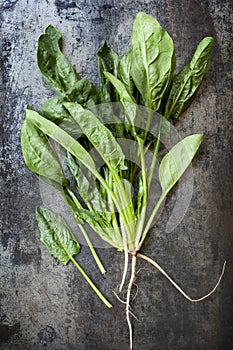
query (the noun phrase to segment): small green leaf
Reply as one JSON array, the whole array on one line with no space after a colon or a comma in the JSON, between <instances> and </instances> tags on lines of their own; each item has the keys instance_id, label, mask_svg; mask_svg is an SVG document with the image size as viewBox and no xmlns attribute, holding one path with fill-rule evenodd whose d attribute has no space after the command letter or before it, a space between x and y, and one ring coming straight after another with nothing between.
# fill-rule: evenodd
<instances>
[{"instance_id":1,"label":"small green leaf","mask_svg":"<svg viewBox=\"0 0 233 350\"><path fill-rule=\"evenodd\" d=\"M205 37L199 44L191 60L179 73L175 75L174 79L168 100L166 106L165 116L168 118L172 117L177 119L188 107L191 103L204 77L209 69L210 63L209 58L211 49L213 45L213 38L209 37Z\"/></svg>"},{"instance_id":2,"label":"small green leaf","mask_svg":"<svg viewBox=\"0 0 233 350\"><path fill-rule=\"evenodd\" d=\"M130 50L122 57L119 63L118 70L118 77L124 85L128 92L129 93L132 95L133 95L134 89L134 83L131 74L131 67L132 63L131 50Z\"/></svg>"},{"instance_id":3,"label":"small green leaf","mask_svg":"<svg viewBox=\"0 0 233 350\"><path fill-rule=\"evenodd\" d=\"M171 38L155 19L148 15L142 12L139 12L136 17L133 27L131 39L131 59L132 57L131 73L133 80L143 99L144 105L153 110L158 110L160 106L162 99L170 84L175 65L175 51L173 42Z\"/></svg>"},{"instance_id":4,"label":"small green leaf","mask_svg":"<svg viewBox=\"0 0 233 350\"><path fill-rule=\"evenodd\" d=\"M124 154L121 149L115 138L109 129L105 127L95 115L95 114L88 110L83 109L79 104L75 103L66 103L65 106L69 111L72 116L78 124L82 131L84 135L86 135L89 140L98 152L105 162L114 168L118 168L125 171L124 158L125 160Z\"/></svg>"},{"instance_id":5,"label":"small green leaf","mask_svg":"<svg viewBox=\"0 0 233 350\"><path fill-rule=\"evenodd\" d=\"M99 72L101 87L100 86L101 98L101 102L104 103L110 102L114 102L118 100L116 93L114 89L106 78L104 74L104 70L114 75L115 76L117 76L117 70L119 62L119 56L108 46L106 41L105 40L104 44L97 53L98 63Z\"/></svg>"},{"instance_id":6,"label":"small green leaf","mask_svg":"<svg viewBox=\"0 0 233 350\"><path fill-rule=\"evenodd\" d=\"M81 197L86 204L90 204L95 211L104 212L106 211L106 207L105 203L102 199L98 189L95 176L86 168L80 164L80 162L69 153L67 155L67 166L71 173L75 183L78 192Z\"/></svg>"},{"instance_id":7,"label":"small green leaf","mask_svg":"<svg viewBox=\"0 0 233 350\"><path fill-rule=\"evenodd\" d=\"M77 73L67 58L63 55L61 51L62 39L62 35L60 31L51 25L50 25L45 29L45 34L41 35L38 41L38 45L37 56L38 65L45 80L48 85L56 92L61 96L65 96L67 91L71 90L80 79Z\"/></svg>"},{"instance_id":8,"label":"small green leaf","mask_svg":"<svg viewBox=\"0 0 233 350\"><path fill-rule=\"evenodd\" d=\"M45 29L45 34L41 35L38 41L37 59L40 70L48 86L65 99L69 101L77 102L86 107L94 105L98 102L98 93L93 83L85 78L80 79L80 78L76 71L65 55L61 52L62 40L62 36L61 31L50 25Z\"/></svg>"},{"instance_id":9,"label":"small green leaf","mask_svg":"<svg viewBox=\"0 0 233 350\"><path fill-rule=\"evenodd\" d=\"M129 119L131 124L134 125L134 121L135 119L137 106L136 106L134 98L128 92L125 86L120 80L115 77L110 73L106 72L104 72L104 73L106 77L111 83L114 86L120 97L120 101L121 101L126 111L128 118Z\"/></svg>"},{"instance_id":10,"label":"small green leaf","mask_svg":"<svg viewBox=\"0 0 233 350\"><path fill-rule=\"evenodd\" d=\"M159 179L162 189L162 197L164 198L166 195L177 182L190 164L198 149L201 143L203 138L203 134L195 134L189 136L185 138L173 147L163 158L160 165L159 170Z\"/></svg>"},{"instance_id":11,"label":"small green leaf","mask_svg":"<svg viewBox=\"0 0 233 350\"><path fill-rule=\"evenodd\" d=\"M21 132L21 145L23 154L27 167L36 174L40 176L45 179L49 179L51 183L53 182L60 184L64 183L65 179L61 165L53 147L47 136L30 121L27 117L27 111L22 125Z\"/></svg>"},{"instance_id":12,"label":"small green leaf","mask_svg":"<svg viewBox=\"0 0 233 350\"><path fill-rule=\"evenodd\" d=\"M110 73L108 72L104 72L104 74L106 77L116 89L120 97L120 101L124 102L125 101L132 103L136 103L135 102L134 98L130 95L125 86L122 82Z\"/></svg>"},{"instance_id":13,"label":"small green leaf","mask_svg":"<svg viewBox=\"0 0 233 350\"><path fill-rule=\"evenodd\" d=\"M69 227L63 218L59 215L47 209L42 207L38 207L36 212L36 216L41 234L41 239L42 243L46 246L51 255L58 259L62 264L66 265L72 257L80 252L80 248L79 244L74 237Z\"/></svg>"}]
</instances>

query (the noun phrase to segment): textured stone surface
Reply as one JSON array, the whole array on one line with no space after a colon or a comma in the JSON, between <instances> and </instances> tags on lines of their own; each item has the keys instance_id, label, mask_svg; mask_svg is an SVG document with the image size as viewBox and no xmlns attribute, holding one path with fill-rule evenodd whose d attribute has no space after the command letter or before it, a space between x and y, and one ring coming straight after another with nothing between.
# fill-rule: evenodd
<instances>
[{"instance_id":1,"label":"textured stone surface","mask_svg":"<svg viewBox=\"0 0 233 350\"><path fill-rule=\"evenodd\" d=\"M176 127L181 135L199 132L205 132L205 139L200 151L194 162L194 191L191 204L181 224L170 234L164 233L167 220L174 204L175 196L169 200L160 222L144 247L144 251L159 262L192 296L198 296L208 291L217 280L224 258L229 262L221 286L213 296L201 303L192 304L187 301L158 273L142 262L137 277L138 292L132 308L140 321L134 321L134 337L135 349L142 350L188 349L193 350L228 350L233 348L233 292L232 171L232 93L233 89L232 54L232 42L233 10L232 1L208 0L156 1L108 0L80 1L62 0L49 1L15 0L0 0L1 31L0 72L1 106L1 220L0 349L5 350L73 350L115 350L128 348L128 331L124 315L124 306L117 301L110 290L118 287L123 266L123 257L111 249L98 251L108 271L105 277L100 277L87 248L83 248L79 261L114 305L111 310L107 310L93 293L73 266L64 267L51 258L39 241L39 234L34 214L35 206L41 203L38 182L25 166L21 153L19 135L24 110L27 103L36 109L52 94L43 82L36 64L36 40L50 22L64 33L64 51L81 74L97 81L97 65L95 54L105 38L120 55L127 50L133 21L137 12L141 10L157 18L173 37L177 49L178 67L186 63L198 42L206 35L212 35L215 40L211 69L201 88L195 101Z\"/></svg>"}]
</instances>

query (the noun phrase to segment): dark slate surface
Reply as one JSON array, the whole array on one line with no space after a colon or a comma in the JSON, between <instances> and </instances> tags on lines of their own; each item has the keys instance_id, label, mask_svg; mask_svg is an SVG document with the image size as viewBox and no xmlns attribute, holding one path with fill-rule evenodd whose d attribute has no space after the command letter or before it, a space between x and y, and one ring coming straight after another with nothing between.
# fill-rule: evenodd
<instances>
[{"instance_id":1,"label":"dark slate surface","mask_svg":"<svg viewBox=\"0 0 233 350\"><path fill-rule=\"evenodd\" d=\"M157 18L173 37L177 49L178 67L186 63L198 42L206 35L212 35L215 40L211 69L191 107L176 127L181 136L196 132L205 132L204 142L193 166L194 174L194 192L190 206L181 224L171 233L164 233L167 220L174 204L174 198L169 198L167 207L159 224L145 245L144 252L155 259L193 296L198 296L208 291L217 280L224 258L229 262L220 287L213 296L199 304L192 304L183 298L159 273L142 262L137 277L138 292L132 308L140 321L134 321L134 343L137 350L179 349L200 350L229 350L233 348L233 276L232 187L232 32L233 20L232 1L209 0L155 1L109 0L81 1L61 0L50 1L14 0L0 0L1 33L0 70L1 106L1 222L0 349L5 350L93 350L128 350L128 331L124 317L124 306L116 300L111 291L119 286L123 264L123 256L113 250L99 248L99 253L108 271L105 277L100 276L90 256L88 249L84 247L79 260L93 279L115 306L110 310L106 309L88 287L78 272L70 265L65 268L51 258L39 241L39 234L34 214L35 206L41 203L39 185L35 177L25 167L20 148L19 133L25 107L28 102L35 110L51 93L44 84L37 67L35 54L37 38L50 22L64 32L64 49L79 72L97 81L95 53L106 38L120 55L129 47L129 38L134 17L140 9Z\"/></svg>"}]
</instances>

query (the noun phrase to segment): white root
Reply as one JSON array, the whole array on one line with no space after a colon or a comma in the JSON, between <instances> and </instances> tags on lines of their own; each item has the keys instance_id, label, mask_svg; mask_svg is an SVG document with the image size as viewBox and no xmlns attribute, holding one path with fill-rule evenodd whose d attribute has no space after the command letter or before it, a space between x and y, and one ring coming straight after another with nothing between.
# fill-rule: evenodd
<instances>
[{"instance_id":1,"label":"white root","mask_svg":"<svg viewBox=\"0 0 233 350\"><path fill-rule=\"evenodd\" d=\"M126 308L126 317L129 329L130 343L130 350L134 349L133 348L133 338L132 325L130 319L130 314L132 314L130 310L130 301L131 291L135 277L136 273L136 255L132 255L132 262L131 275L127 291Z\"/></svg>"},{"instance_id":2,"label":"white root","mask_svg":"<svg viewBox=\"0 0 233 350\"><path fill-rule=\"evenodd\" d=\"M126 301L122 300L117 294L114 290L112 290L113 294L114 294L118 301L124 304L126 304Z\"/></svg>"},{"instance_id":3,"label":"white root","mask_svg":"<svg viewBox=\"0 0 233 350\"><path fill-rule=\"evenodd\" d=\"M140 253L137 253L137 257L138 257L147 261L157 268L172 284L185 298L192 302L199 302L207 298L214 293L217 288L219 285L224 274L226 264L226 260L223 265L222 271L218 280L216 284L212 290L207 294L197 299L193 299L186 294L174 281L161 267L159 264L150 258Z\"/></svg>"}]
</instances>

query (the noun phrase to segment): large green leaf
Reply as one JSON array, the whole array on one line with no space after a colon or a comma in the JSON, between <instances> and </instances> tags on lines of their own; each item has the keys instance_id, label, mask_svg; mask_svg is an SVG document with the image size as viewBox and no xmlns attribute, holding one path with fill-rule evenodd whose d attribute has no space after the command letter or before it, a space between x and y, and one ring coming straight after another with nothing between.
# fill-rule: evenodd
<instances>
[{"instance_id":1,"label":"large green leaf","mask_svg":"<svg viewBox=\"0 0 233 350\"><path fill-rule=\"evenodd\" d=\"M203 134L195 134L189 136L185 138L173 147L163 158L160 164L159 171L159 179L162 189L162 197L164 198L166 195L177 182L190 164L198 149L201 143L203 138Z\"/></svg>"},{"instance_id":2,"label":"large green leaf","mask_svg":"<svg viewBox=\"0 0 233 350\"><path fill-rule=\"evenodd\" d=\"M58 259L62 264L66 265L72 257L80 252L80 248L79 244L73 235L69 227L63 218L59 215L47 209L42 207L38 207L36 212L36 216L41 235L41 239L42 243L46 246L51 255Z\"/></svg>"},{"instance_id":3,"label":"large green leaf","mask_svg":"<svg viewBox=\"0 0 233 350\"><path fill-rule=\"evenodd\" d=\"M26 119L32 123L44 133L56 141L68 151L72 154L83 164L90 170L93 174L98 176L98 173L95 167L95 163L89 154L82 145L78 142L66 132L58 126L49 120L43 117L38 113L32 110L27 109L26 114Z\"/></svg>"},{"instance_id":4,"label":"large green leaf","mask_svg":"<svg viewBox=\"0 0 233 350\"><path fill-rule=\"evenodd\" d=\"M167 101L165 115L167 118L171 117L178 118L188 107L192 101L205 75L209 69L210 63L209 58L211 49L213 45L213 38L209 37L205 37L199 44L190 62L176 75L175 75L170 94Z\"/></svg>"},{"instance_id":5,"label":"large green leaf","mask_svg":"<svg viewBox=\"0 0 233 350\"><path fill-rule=\"evenodd\" d=\"M134 83L141 94L145 105L149 108L155 110L159 109L163 95L167 90L170 84L175 65L175 51L173 42L171 38L155 19L142 12L139 12L136 17L133 27L131 39L131 59L132 57L131 73Z\"/></svg>"},{"instance_id":6,"label":"large green leaf","mask_svg":"<svg viewBox=\"0 0 233 350\"><path fill-rule=\"evenodd\" d=\"M60 31L51 25L50 25L45 29L45 34L41 35L38 41L38 46L37 57L38 65L45 80L48 85L56 92L60 95L65 96L67 91L73 88L79 79L80 79L77 73L67 58L63 55L61 51L62 39L62 35Z\"/></svg>"},{"instance_id":7,"label":"large green leaf","mask_svg":"<svg viewBox=\"0 0 233 350\"><path fill-rule=\"evenodd\" d=\"M22 125L21 132L21 145L23 154L27 167L32 171L43 178L46 182L62 184L65 180L65 179L61 165L53 147L47 136L30 121L27 117L27 112L25 118Z\"/></svg>"},{"instance_id":8,"label":"large green leaf","mask_svg":"<svg viewBox=\"0 0 233 350\"><path fill-rule=\"evenodd\" d=\"M66 103L65 106L69 111L72 116L80 127L83 133L89 140L101 156L105 162L107 164L114 168L118 168L122 170L126 169L124 162L125 157L120 147L115 138L109 129L102 124L95 114L88 110L83 109L79 104L75 103Z\"/></svg>"},{"instance_id":9,"label":"large green leaf","mask_svg":"<svg viewBox=\"0 0 233 350\"><path fill-rule=\"evenodd\" d=\"M116 93L113 87L106 78L104 74L104 70L105 71L109 72L115 76L117 76L117 70L119 62L119 56L108 46L106 41L105 40L104 44L97 53L98 63L101 87L100 86L101 101L102 103L113 102L118 100Z\"/></svg>"}]
</instances>

